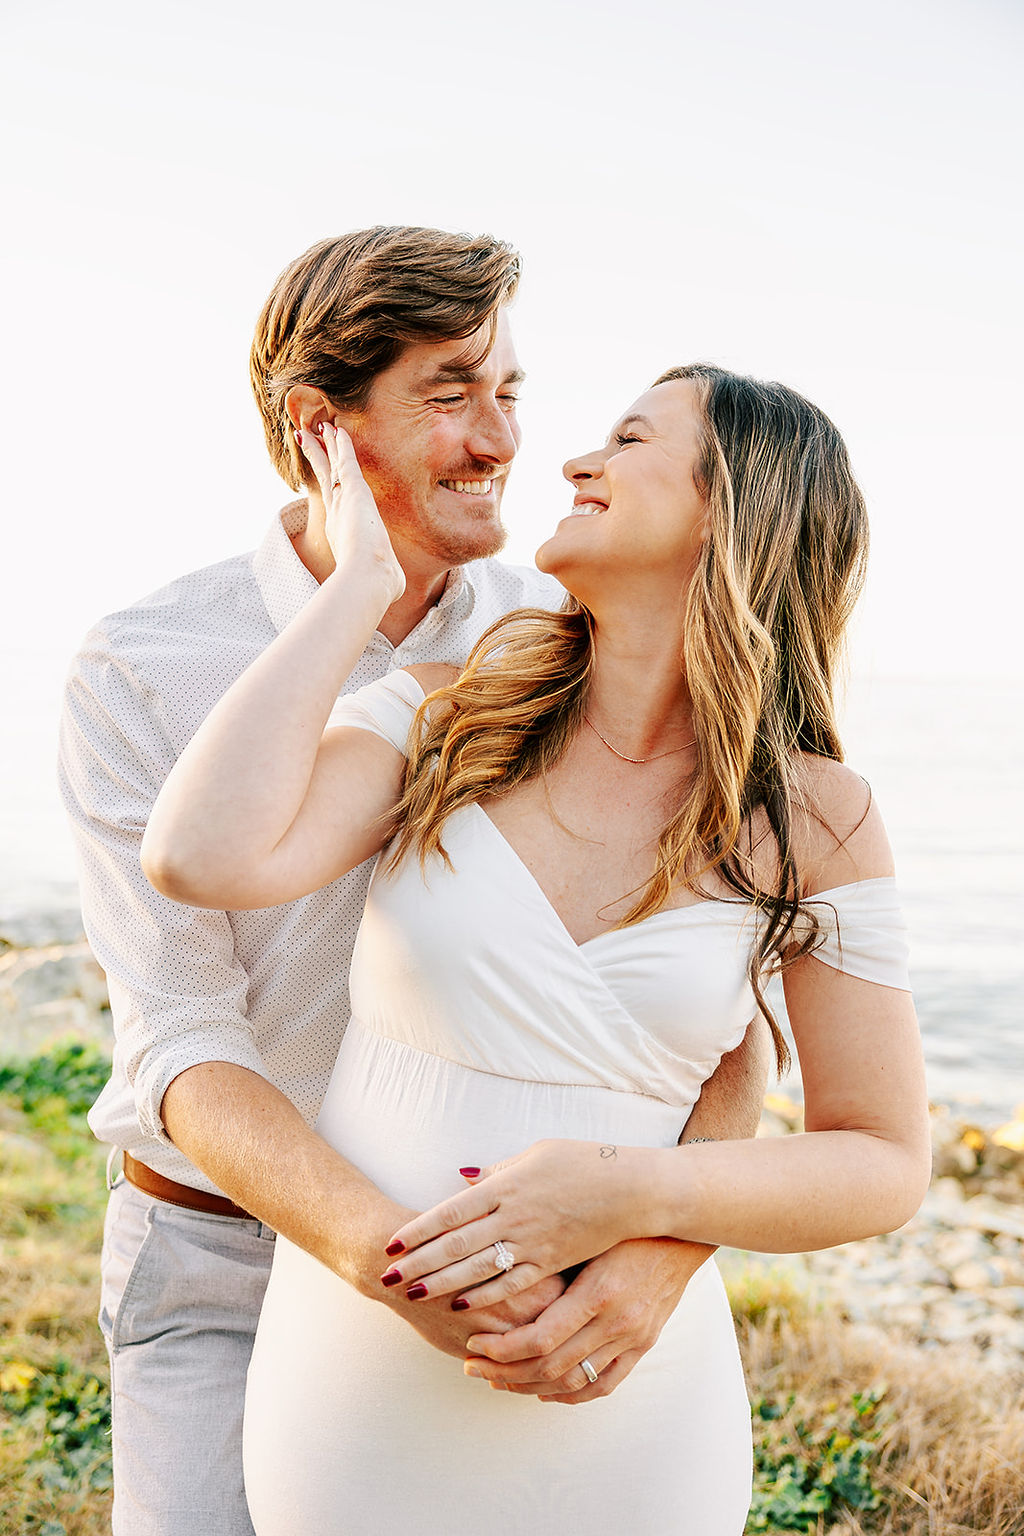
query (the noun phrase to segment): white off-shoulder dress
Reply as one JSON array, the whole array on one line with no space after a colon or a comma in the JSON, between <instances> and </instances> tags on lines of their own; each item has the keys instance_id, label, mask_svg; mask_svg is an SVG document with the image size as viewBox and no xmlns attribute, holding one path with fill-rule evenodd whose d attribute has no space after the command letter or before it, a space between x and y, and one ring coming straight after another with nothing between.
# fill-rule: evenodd
<instances>
[{"instance_id":1,"label":"white off-shoulder dress","mask_svg":"<svg viewBox=\"0 0 1024 1536\"><path fill-rule=\"evenodd\" d=\"M458 1167L490 1164L549 1136L662 1148L676 1145L703 1083L741 1038L755 1010L746 973L755 918L743 904L713 901L659 912L640 923L575 944L529 871L483 810L474 804L452 815L442 837L454 869L433 858L422 876L415 856L373 879L352 962L352 1015L318 1121L323 1137L397 1202L422 1210L464 1187ZM713 1262L700 1268L654 1347L610 1397L578 1406L547 1404L464 1377L460 1360L439 1353L385 1306L365 1298L297 1247L280 1238L250 1368L245 1420L245 1484L257 1536L481 1536L539 1536L578 1530L590 1536L741 1536L751 1491L751 1437L748 1405L728 1300ZM872 982L907 987L903 932L892 880L883 878L820 893L822 918L840 920L818 958ZM408 673L398 672L340 701L330 723L366 727L403 749L422 690Z\"/></svg>"}]
</instances>

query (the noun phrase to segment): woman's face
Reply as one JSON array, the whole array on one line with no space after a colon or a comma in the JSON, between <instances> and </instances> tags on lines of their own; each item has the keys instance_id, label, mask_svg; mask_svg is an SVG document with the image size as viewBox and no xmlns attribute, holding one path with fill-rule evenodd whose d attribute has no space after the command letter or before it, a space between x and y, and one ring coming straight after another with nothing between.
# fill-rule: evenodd
<instances>
[{"instance_id":1,"label":"woman's face","mask_svg":"<svg viewBox=\"0 0 1024 1536\"><path fill-rule=\"evenodd\" d=\"M688 379L659 384L642 395L620 418L603 447L567 462L562 472L575 489L574 508L537 553L537 567L556 576L570 591L589 606L611 580L617 592L627 596L631 589L649 601L661 587L677 601L680 589L689 585L700 552L706 524L706 505L696 486L701 419L693 385Z\"/></svg>"}]
</instances>

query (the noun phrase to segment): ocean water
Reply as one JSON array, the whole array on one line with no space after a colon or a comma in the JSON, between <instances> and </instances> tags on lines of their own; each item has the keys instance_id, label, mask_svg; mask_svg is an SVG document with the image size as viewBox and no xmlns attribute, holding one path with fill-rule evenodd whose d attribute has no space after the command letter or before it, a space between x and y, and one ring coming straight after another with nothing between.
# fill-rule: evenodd
<instances>
[{"instance_id":1,"label":"ocean water","mask_svg":"<svg viewBox=\"0 0 1024 1536\"><path fill-rule=\"evenodd\" d=\"M1024 1099L1024 684L990 680L948 683L932 681L877 682L852 689L846 714L847 760L869 779L885 816L896 856L897 873L910 929L912 978L925 1047L932 1098L975 1108L981 1121L1007 1117Z\"/></svg>"},{"instance_id":2,"label":"ocean water","mask_svg":"<svg viewBox=\"0 0 1024 1536\"><path fill-rule=\"evenodd\" d=\"M851 686L844 714L847 760L869 780L889 827L911 937L912 973L933 1099L964 1107L986 1125L1007 1119L1024 1100L1024 758L1024 682L860 679ZM61 664L51 666L44 680L29 667L10 669L7 685L8 720L17 723L13 746L0 772L0 925L9 914L68 906L76 901L72 852L53 785L52 761ZM799 1091L793 1077L782 1086L788 1091Z\"/></svg>"}]
</instances>

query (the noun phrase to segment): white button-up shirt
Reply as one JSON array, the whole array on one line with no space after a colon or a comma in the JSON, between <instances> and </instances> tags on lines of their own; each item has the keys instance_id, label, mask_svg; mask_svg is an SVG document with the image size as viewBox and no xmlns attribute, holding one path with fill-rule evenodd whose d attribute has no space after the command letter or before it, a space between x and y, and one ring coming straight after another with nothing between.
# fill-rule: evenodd
<instances>
[{"instance_id":1,"label":"white button-up shirt","mask_svg":"<svg viewBox=\"0 0 1024 1536\"><path fill-rule=\"evenodd\" d=\"M129 1151L159 1173L197 1188L217 1189L166 1137L159 1114L164 1093L176 1075L204 1061L224 1061L250 1069L273 1082L312 1124L321 1106L349 1012L348 972L373 861L303 899L262 910L227 912L194 909L158 895L140 870L139 848L151 806L171 766L220 696L299 611L318 586L290 543L305 523L305 502L284 509L258 550L194 572L100 622L88 635L69 677L61 729L60 780L79 855L83 915L90 944L108 979L115 1035L112 1075L88 1117L97 1138ZM426 661L461 663L486 626L518 606L559 607L565 594L555 581L533 570L482 559L452 572L439 601L397 648L376 632L342 691L350 692L398 667Z\"/></svg>"}]
</instances>

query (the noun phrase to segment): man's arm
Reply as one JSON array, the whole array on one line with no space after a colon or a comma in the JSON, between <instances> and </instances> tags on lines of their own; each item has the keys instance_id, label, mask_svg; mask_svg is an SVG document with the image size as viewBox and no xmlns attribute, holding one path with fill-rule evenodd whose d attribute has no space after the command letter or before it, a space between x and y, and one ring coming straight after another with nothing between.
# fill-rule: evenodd
<instances>
[{"instance_id":1,"label":"man's arm","mask_svg":"<svg viewBox=\"0 0 1024 1536\"><path fill-rule=\"evenodd\" d=\"M379 1278L387 1263L383 1248L391 1231L415 1213L386 1197L374 1184L309 1127L287 1097L263 1077L228 1063L212 1061L191 1068L172 1081L163 1098L163 1125L174 1144L230 1198L322 1262L367 1297L387 1305L409 1321L426 1340L442 1351L464 1358L469 1330L480 1326L453 1313L446 1297L433 1302L412 1302L381 1287ZM525 1320L533 1320L565 1287L554 1277L487 1313L497 1333Z\"/></svg>"},{"instance_id":2,"label":"man's arm","mask_svg":"<svg viewBox=\"0 0 1024 1536\"><path fill-rule=\"evenodd\" d=\"M138 854L149 811L175 756L162 725L163 710L135 675L130 661L101 627L90 636L69 681L61 727L59 778L79 855L83 909L89 940L108 977L117 1040L140 1128L131 1148L142 1160L173 1143L207 1180L377 1298L410 1318L430 1343L461 1355L470 1326L442 1302L428 1308L394 1298L376 1284L388 1231L415 1213L395 1205L312 1131L289 1099L268 1081L247 1014L248 976L236 957L232 927L225 912L187 907L158 894L142 874ZM493 1311L495 1331L532 1318L565 1287L557 1278L525 1296L524 1305ZM114 1118L123 1121L126 1109L120 1104Z\"/></svg>"},{"instance_id":3,"label":"man's arm","mask_svg":"<svg viewBox=\"0 0 1024 1536\"><path fill-rule=\"evenodd\" d=\"M770 1029L759 1012L751 1022L742 1041L735 1049L722 1057L712 1077L706 1081L680 1138L680 1144L699 1139L726 1140L751 1138L757 1134L768 1077L775 1060Z\"/></svg>"},{"instance_id":4,"label":"man's arm","mask_svg":"<svg viewBox=\"0 0 1024 1536\"><path fill-rule=\"evenodd\" d=\"M468 1343L475 1355L466 1369L510 1390L572 1405L610 1394L654 1344L694 1274L716 1249L705 1244L653 1238L622 1243L584 1265L565 1293L534 1322L496 1336L478 1328ZM774 1055L767 1023L757 1014L740 1045L724 1057L704 1087L683 1132L681 1142L703 1138L718 1140L746 1139L756 1134L766 1085ZM598 1373L598 1382L590 1384L578 1363L586 1357Z\"/></svg>"}]
</instances>

